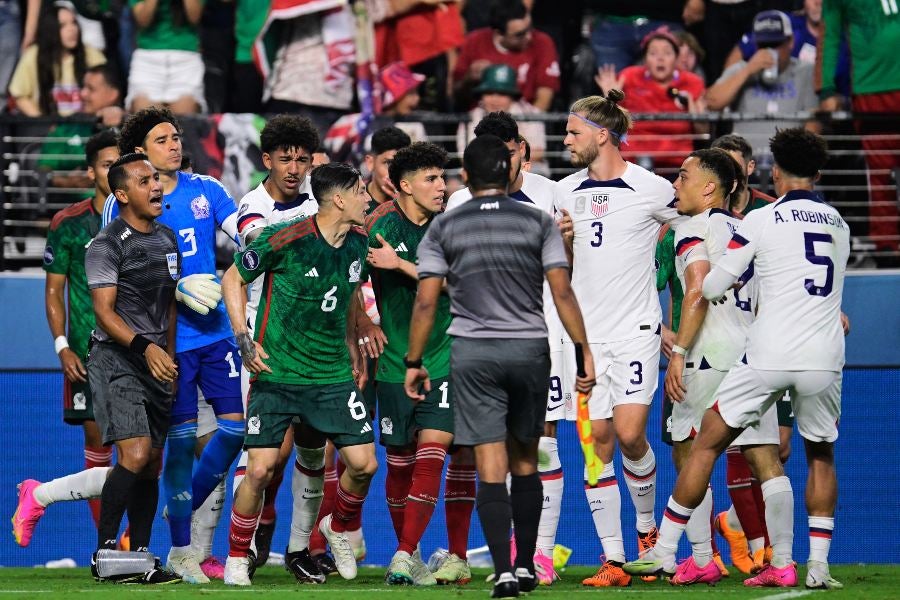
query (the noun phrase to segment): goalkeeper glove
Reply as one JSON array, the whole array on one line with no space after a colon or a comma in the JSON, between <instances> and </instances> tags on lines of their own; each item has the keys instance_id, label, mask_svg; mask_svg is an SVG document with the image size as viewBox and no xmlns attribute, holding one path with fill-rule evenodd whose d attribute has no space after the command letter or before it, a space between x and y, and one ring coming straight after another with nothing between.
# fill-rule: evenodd
<instances>
[{"instance_id":1,"label":"goalkeeper glove","mask_svg":"<svg viewBox=\"0 0 900 600\"><path fill-rule=\"evenodd\" d=\"M210 310L215 309L222 297L221 285L215 279L214 274L193 274L178 280L176 287L176 300L198 313L204 315L208 314Z\"/></svg>"}]
</instances>

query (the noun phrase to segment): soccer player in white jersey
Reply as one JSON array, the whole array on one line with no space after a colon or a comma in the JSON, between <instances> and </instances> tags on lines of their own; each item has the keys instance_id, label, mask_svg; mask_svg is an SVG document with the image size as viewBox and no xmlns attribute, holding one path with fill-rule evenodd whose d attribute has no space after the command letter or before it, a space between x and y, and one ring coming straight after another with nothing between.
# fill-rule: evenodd
<instances>
[{"instance_id":1,"label":"soccer player in white jersey","mask_svg":"<svg viewBox=\"0 0 900 600\"><path fill-rule=\"evenodd\" d=\"M739 164L724 150L694 151L684 162L675 181L677 212L691 217L675 229L675 267L684 291L680 324L665 379L666 397L673 402L672 423L673 455L676 470L680 471L686 460L694 438L699 430L704 411L713 403L716 390L728 371L743 356L748 328L753 320L753 301L756 297L750 267L740 278L746 285L727 296L725 302L711 306L702 295L703 279L719 261L740 221L722 208L729 205L730 197L742 191L743 174ZM687 523L686 532L692 547L692 556L678 566L671 583L678 585L701 583L713 584L723 576L713 559L710 524L713 502L711 488ZM770 445L777 449L779 438L775 407L765 413L758 427L748 428L736 441L736 445L745 446L748 453L757 452L758 445Z\"/></svg>"},{"instance_id":2,"label":"soccer player in white jersey","mask_svg":"<svg viewBox=\"0 0 900 600\"><path fill-rule=\"evenodd\" d=\"M735 233L724 256L704 279L703 292L705 298L719 300L753 261L759 297L759 312L749 330L745 359L734 364L715 394L715 403L704 414L702 427L666 507L657 546L644 559L625 566L631 573L672 572L678 542L688 520L705 495L714 461L745 427L755 425L785 390L790 390L796 423L805 443L808 467L806 502L809 519L810 549L806 587L835 589L843 586L829 575L827 557L833 529L837 490L833 451L840 411L841 373L844 362L844 338L840 312L846 263L849 253L849 229L837 210L825 203L812 187L828 157L824 139L800 128L778 131L769 144L774 158L772 176L779 201L749 214ZM762 446L761 451L746 455L762 485L768 529L773 547L772 562L744 584L748 586L796 587L797 571L792 560L793 524L793 492L779 459L777 448Z\"/></svg>"},{"instance_id":3,"label":"soccer player in white jersey","mask_svg":"<svg viewBox=\"0 0 900 600\"><path fill-rule=\"evenodd\" d=\"M550 585L558 577L553 568L553 551L561 510L564 482L557 442L557 421L565 417L566 395L571 401L572 389L565 393L561 378L563 329L548 285L544 282L544 310L550 347L551 373L544 434L539 440L538 457L538 470L543 486L544 498L534 559L535 573L541 585ZM507 113L500 111L489 113L479 122L474 131L476 137L487 134L498 136L509 147L511 168L508 197L527 203L555 217L555 206L562 201L559 188L553 180L522 170L526 142L519 136L517 122ZM452 210L472 198L469 188L462 188L450 196L444 212Z\"/></svg>"},{"instance_id":4,"label":"soccer player in white jersey","mask_svg":"<svg viewBox=\"0 0 900 600\"><path fill-rule=\"evenodd\" d=\"M313 215L318 211L318 204L312 193L309 177L313 153L319 146L318 132L308 119L290 115L279 115L269 120L260 135L260 147L264 166L270 171L266 179L241 199L238 210L238 232L243 249L258 236L266 226ZM296 459L291 479L294 505L289 539L284 565L302 583L324 583L325 576L309 554L308 545L323 494L325 448L304 448L298 445ZM286 464L295 445L290 427L281 447L275 475L265 494L265 502L255 538L256 565L266 564L275 523L275 500ZM247 305L247 325L252 335L263 282L261 277L249 285L249 299ZM234 489L236 490L246 471L247 455L246 449L242 454L235 474ZM250 373L242 369L242 395L246 404L250 385Z\"/></svg>"},{"instance_id":5,"label":"soccer player in white jersey","mask_svg":"<svg viewBox=\"0 0 900 600\"><path fill-rule=\"evenodd\" d=\"M588 401L595 451L605 466L596 486L586 485L586 494L606 561L594 576L583 581L585 585L598 587L627 586L632 578L621 569L625 556L620 514L621 498L613 466L613 452L617 440L622 454L625 479L636 510L639 547L641 554L653 546L657 533L654 511L656 474L656 459L646 437L647 416L657 385L660 348L661 310L655 286L654 253L660 226L680 219L675 209L671 183L622 158L619 149L631 124L631 115L617 104L625 97L621 91L613 89L605 97L591 96L576 101L570 109L564 142L574 165L584 168L558 182L563 196L558 209L571 216L574 225L572 284L583 310L599 383ZM564 344L563 360L571 362L575 354L571 344ZM563 373L576 372L573 365L563 368ZM568 418L574 419L574 410L569 410Z\"/></svg>"}]
</instances>

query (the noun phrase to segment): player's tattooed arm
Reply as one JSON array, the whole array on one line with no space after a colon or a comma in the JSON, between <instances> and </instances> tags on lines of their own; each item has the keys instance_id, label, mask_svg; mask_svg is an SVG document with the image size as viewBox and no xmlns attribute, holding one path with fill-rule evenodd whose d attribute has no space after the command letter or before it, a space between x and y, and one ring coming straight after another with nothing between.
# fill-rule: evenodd
<instances>
[{"instance_id":1,"label":"player's tattooed arm","mask_svg":"<svg viewBox=\"0 0 900 600\"><path fill-rule=\"evenodd\" d=\"M370 358L376 358L384 352L384 346L389 342L381 327L373 322L365 310L365 300L362 294L361 288L357 288L356 295L357 309L354 313L353 321L347 321L354 324L356 334L349 337L351 341L355 339L361 353L365 353Z\"/></svg>"},{"instance_id":2,"label":"player's tattooed arm","mask_svg":"<svg viewBox=\"0 0 900 600\"><path fill-rule=\"evenodd\" d=\"M354 293L354 297L349 304L346 319L347 319L345 341L349 352L354 380L357 386L361 389L365 386L368 377L365 353L367 349L363 347L371 343L374 348L371 338L367 342L363 337L357 340L358 324L360 317L360 313L365 314L360 288L358 285Z\"/></svg>"},{"instance_id":3,"label":"player's tattooed arm","mask_svg":"<svg viewBox=\"0 0 900 600\"><path fill-rule=\"evenodd\" d=\"M258 374L263 371L271 373L271 369L263 362L270 357L257 342L253 341L248 329L246 316L247 284L242 278L236 267L232 265L226 272L222 279L222 289L227 311L240 352L244 367L252 374Z\"/></svg>"}]
</instances>

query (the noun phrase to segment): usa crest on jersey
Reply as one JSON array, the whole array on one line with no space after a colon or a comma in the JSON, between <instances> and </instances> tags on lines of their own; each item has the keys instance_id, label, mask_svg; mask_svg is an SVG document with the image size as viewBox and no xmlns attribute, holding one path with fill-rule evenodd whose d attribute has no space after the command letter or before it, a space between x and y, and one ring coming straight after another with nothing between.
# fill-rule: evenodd
<instances>
[{"instance_id":1,"label":"usa crest on jersey","mask_svg":"<svg viewBox=\"0 0 900 600\"><path fill-rule=\"evenodd\" d=\"M609 195L604 193L596 193L591 195L591 213L597 217L601 217L607 213L609 209Z\"/></svg>"},{"instance_id":2,"label":"usa crest on jersey","mask_svg":"<svg viewBox=\"0 0 900 600\"><path fill-rule=\"evenodd\" d=\"M176 280L178 279L178 253L167 253L166 256L168 270L172 278Z\"/></svg>"}]
</instances>

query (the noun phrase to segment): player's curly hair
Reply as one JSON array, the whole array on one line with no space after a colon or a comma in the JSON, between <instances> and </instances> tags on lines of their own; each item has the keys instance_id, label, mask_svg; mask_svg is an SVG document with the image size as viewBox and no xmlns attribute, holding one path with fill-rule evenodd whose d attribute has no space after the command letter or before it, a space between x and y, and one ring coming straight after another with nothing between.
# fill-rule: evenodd
<instances>
[{"instance_id":1,"label":"player's curly hair","mask_svg":"<svg viewBox=\"0 0 900 600\"><path fill-rule=\"evenodd\" d=\"M99 131L90 137L85 145L85 155L88 166L94 166L101 150L110 147L117 147L117 138L116 131L110 128Z\"/></svg>"},{"instance_id":2,"label":"player's curly hair","mask_svg":"<svg viewBox=\"0 0 900 600\"><path fill-rule=\"evenodd\" d=\"M400 149L395 155L389 167L389 176L391 181L398 190L400 189L400 182L404 177L421 169L436 168L443 169L448 161L448 153L440 147L428 142L417 142L405 148Z\"/></svg>"},{"instance_id":3,"label":"player's curly hair","mask_svg":"<svg viewBox=\"0 0 900 600\"><path fill-rule=\"evenodd\" d=\"M713 174L719 182L719 188L722 192L722 196L725 201L725 206L731 206L736 196L742 194L745 177L739 163L725 150L716 148L698 150L691 153L688 157L697 157L701 168Z\"/></svg>"},{"instance_id":4,"label":"player's curly hair","mask_svg":"<svg viewBox=\"0 0 900 600\"><path fill-rule=\"evenodd\" d=\"M287 114L280 114L268 120L260 135L260 148L263 153L270 153L276 150L286 151L292 148L301 148L311 155L319 147L320 141L318 131L308 118Z\"/></svg>"},{"instance_id":5,"label":"player's curly hair","mask_svg":"<svg viewBox=\"0 0 900 600\"><path fill-rule=\"evenodd\" d=\"M608 91L605 96L594 95L579 99L571 106L570 111L597 125L605 128L613 134L611 138L614 146L618 147L627 132L632 126L632 118L630 112L618 104L625 98L624 92L614 88Z\"/></svg>"},{"instance_id":6,"label":"player's curly hair","mask_svg":"<svg viewBox=\"0 0 900 600\"><path fill-rule=\"evenodd\" d=\"M506 143L518 140L519 134L518 127L516 122L509 113L502 111L495 111L484 116L474 129L474 134L477 138L482 135L489 134L496 136Z\"/></svg>"},{"instance_id":7,"label":"player's curly hair","mask_svg":"<svg viewBox=\"0 0 900 600\"><path fill-rule=\"evenodd\" d=\"M372 134L370 144L370 150L368 154L376 156L392 150L399 150L408 146L412 143L409 134L394 126L388 126L377 130Z\"/></svg>"},{"instance_id":8,"label":"player's curly hair","mask_svg":"<svg viewBox=\"0 0 900 600\"><path fill-rule=\"evenodd\" d=\"M136 147L145 147L145 140L150 131L160 123L168 122L174 126L178 133L183 133L179 122L175 116L168 108L160 106L152 106L141 110L127 117L122 126L119 136L119 150L122 155L134 153Z\"/></svg>"},{"instance_id":9,"label":"player's curly hair","mask_svg":"<svg viewBox=\"0 0 900 600\"><path fill-rule=\"evenodd\" d=\"M803 178L814 178L825 165L828 159L828 150L827 143L823 137L799 127L779 130L770 140L770 147L776 165L783 170L792 175Z\"/></svg>"}]
</instances>

